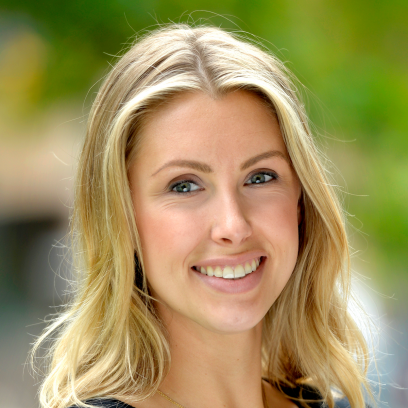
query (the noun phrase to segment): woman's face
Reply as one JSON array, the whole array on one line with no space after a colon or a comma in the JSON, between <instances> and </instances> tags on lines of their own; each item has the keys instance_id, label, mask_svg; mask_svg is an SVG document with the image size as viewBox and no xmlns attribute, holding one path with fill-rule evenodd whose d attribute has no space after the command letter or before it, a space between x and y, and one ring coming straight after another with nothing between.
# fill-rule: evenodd
<instances>
[{"instance_id":1,"label":"woman's face","mask_svg":"<svg viewBox=\"0 0 408 408\"><path fill-rule=\"evenodd\" d=\"M129 175L137 225L141 240L147 278L160 314L220 333L242 332L256 326L280 294L291 275L297 259L300 185L289 159L277 120L255 95L244 91L236 91L216 101L203 93L183 94L159 109L146 124L141 134L142 142L136 159L131 166Z\"/></svg>"}]
</instances>

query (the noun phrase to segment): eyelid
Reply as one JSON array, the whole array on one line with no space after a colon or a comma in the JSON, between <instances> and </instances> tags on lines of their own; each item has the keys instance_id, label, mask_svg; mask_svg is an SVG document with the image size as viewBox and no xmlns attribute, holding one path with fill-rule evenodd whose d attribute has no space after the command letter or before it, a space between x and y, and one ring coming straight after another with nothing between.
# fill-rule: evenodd
<instances>
[{"instance_id":1,"label":"eyelid","mask_svg":"<svg viewBox=\"0 0 408 408\"><path fill-rule=\"evenodd\" d=\"M246 179L245 183L246 183L254 176L258 174L264 174L273 177L273 180L271 180L260 184L265 184L270 182L275 181L279 179L279 175L274 171L273 170L269 170L263 169L264 170L258 169L249 174ZM250 183L251 185L254 183ZM260 185L258 184L257 184L258 186Z\"/></svg>"},{"instance_id":2,"label":"eyelid","mask_svg":"<svg viewBox=\"0 0 408 408\"><path fill-rule=\"evenodd\" d=\"M182 174L180 175L175 177L170 181L168 185L169 187L181 182L191 182L196 184L200 184L201 183L201 179L197 176L194 174Z\"/></svg>"},{"instance_id":3,"label":"eyelid","mask_svg":"<svg viewBox=\"0 0 408 408\"><path fill-rule=\"evenodd\" d=\"M175 180L175 181L170 182L166 190L170 193L173 194L180 196L184 196L188 195L193 194L203 189L202 185L201 185L200 181L195 180L197 177L193 175L183 175L178 177L180 177L181 178ZM200 188L198 188L192 191L186 192L180 192L174 191L174 188L179 184L185 183L187 182L195 185Z\"/></svg>"},{"instance_id":4,"label":"eyelid","mask_svg":"<svg viewBox=\"0 0 408 408\"><path fill-rule=\"evenodd\" d=\"M171 190L176 186L179 184L185 183L187 182L199 186L199 185L196 181L189 179L181 179L174 182L170 183L169 188Z\"/></svg>"}]
</instances>

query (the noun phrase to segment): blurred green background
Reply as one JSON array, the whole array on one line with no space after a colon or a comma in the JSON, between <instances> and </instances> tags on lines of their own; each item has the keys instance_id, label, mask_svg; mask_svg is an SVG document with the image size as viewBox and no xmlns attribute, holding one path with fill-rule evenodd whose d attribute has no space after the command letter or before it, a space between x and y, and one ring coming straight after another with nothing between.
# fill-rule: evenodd
<instances>
[{"instance_id":1,"label":"blurred green background","mask_svg":"<svg viewBox=\"0 0 408 408\"><path fill-rule=\"evenodd\" d=\"M246 31L262 38L271 51L283 60L305 86L302 93L322 150L331 161L331 168L349 215L349 231L354 250L353 267L359 277L359 294L382 329L378 347L382 372L381 381L387 383L381 399L396 408L408 407L408 393L396 386L408 387L408 244L408 2L401 0L376 1L268 0L238 1L160 0L82 0L60 1L0 0L0 334L0 393L4 400L3 408L35 407L36 382L23 369L30 340L43 326L37 323L62 302L66 284L57 274L69 273L69 259L60 241L66 232L72 195L72 176L78 147L83 136L87 113L100 83L118 54L132 42L136 34L159 23L188 22L218 25L228 29Z\"/></svg>"}]
</instances>

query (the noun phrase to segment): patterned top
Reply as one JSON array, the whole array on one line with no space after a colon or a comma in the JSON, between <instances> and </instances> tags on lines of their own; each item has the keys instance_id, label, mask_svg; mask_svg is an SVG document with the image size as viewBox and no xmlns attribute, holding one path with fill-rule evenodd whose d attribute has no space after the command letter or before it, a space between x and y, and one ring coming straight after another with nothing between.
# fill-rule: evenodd
<instances>
[{"instance_id":1,"label":"patterned top","mask_svg":"<svg viewBox=\"0 0 408 408\"><path fill-rule=\"evenodd\" d=\"M289 399L298 398L301 393L304 400L314 401L316 402L309 402L310 408L328 408L324 401L322 401L321 396L314 387L303 385L295 388L281 387ZM113 399L98 399L94 399L86 401L88 404L92 405L96 408L134 408L129 405L123 402ZM335 408L351 408L347 398L343 398L336 401ZM292 400L294 404L299 407L303 407L299 401ZM72 406L68 408L80 408L77 406ZM366 408L370 408L370 406L366 404Z\"/></svg>"}]
</instances>

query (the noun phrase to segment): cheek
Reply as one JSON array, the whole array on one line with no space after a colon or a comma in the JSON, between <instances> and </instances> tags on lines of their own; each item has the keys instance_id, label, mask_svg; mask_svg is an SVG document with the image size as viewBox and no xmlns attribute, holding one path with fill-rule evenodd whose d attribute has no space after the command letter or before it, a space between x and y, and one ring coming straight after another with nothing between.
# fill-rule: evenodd
<instances>
[{"instance_id":1,"label":"cheek","mask_svg":"<svg viewBox=\"0 0 408 408\"><path fill-rule=\"evenodd\" d=\"M271 239L269 240L276 245L281 244L287 244L288 248L298 245L298 209L297 200L296 200L284 196L280 197L274 197L274 199L266 200L253 208L253 217L254 221L262 232Z\"/></svg>"},{"instance_id":2,"label":"cheek","mask_svg":"<svg viewBox=\"0 0 408 408\"><path fill-rule=\"evenodd\" d=\"M297 203L292 200L283 199L281 200L272 200L264 205L258 207L257 214L254 218L255 227L260 233L260 238L264 240L264 244L268 246L267 250L271 254L270 264L274 272L269 276L273 283L274 290L280 293L290 277L297 262L299 241L298 226Z\"/></svg>"},{"instance_id":3,"label":"cheek","mask_svg":"<svg viewBox=\"0 0 408 408\"><path fill-rule=\"evenodd\" d=\"M152 267L147 269L156 269L156 267L166 264L167 269L177 263L183 262L191 251L197 244L200 240L200 231L203 231L202 218L194 212L171 208L153 207L147 208L140 207L136 209L137 224L142 244L146 265Z\"/></svg>"}]
</instances>

